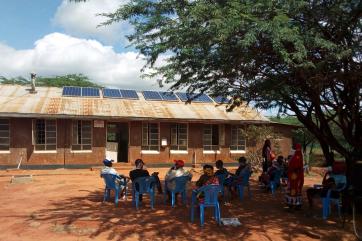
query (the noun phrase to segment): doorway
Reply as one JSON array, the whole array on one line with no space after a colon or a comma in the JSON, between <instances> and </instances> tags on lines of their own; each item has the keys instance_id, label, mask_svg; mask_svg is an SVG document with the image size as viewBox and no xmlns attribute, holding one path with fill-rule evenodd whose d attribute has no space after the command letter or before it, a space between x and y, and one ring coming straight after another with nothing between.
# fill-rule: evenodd
<instances>
[{"instance_id":1,"label":"doorway","mask_svg":"<svg viewBox=\"0 0 362 241\"><path fill-rule=\"evenodd\" d=\"M129 136L129 132L128 123L124 123L122 122L120 123L111 122L107 123L107 140L106 153L107 157L109 157L115 161L113 162L128 162L128 152Z\"/></svg>"}]
</instances>

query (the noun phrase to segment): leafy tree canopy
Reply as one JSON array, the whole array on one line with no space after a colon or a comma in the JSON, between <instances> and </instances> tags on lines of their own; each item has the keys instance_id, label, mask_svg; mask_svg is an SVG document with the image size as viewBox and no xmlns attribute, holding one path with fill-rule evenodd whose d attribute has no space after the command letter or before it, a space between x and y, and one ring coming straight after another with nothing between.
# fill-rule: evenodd
<instances>
[{"instance_id":1,"label":"leafy tree canopy","mask_svg":"<svg viewBox=\"0 0 362 241\"><path fill-rule=\"evenodd\" d=\"M352 160L352 150L359 149L362 145L361 91L362 67L362 19L362 0L314 0L284 1L262 0L195 0L134 0L116 10L111 14L102 14L110 19L104 24L110 24L122 20L127 20L134 26L135 32L129 36L129 40L148 60L146 67L154 68L153 75L157 75L165 82L172 84L172 89L187 88L188 92L206 92L212 95L232 96L231 108L243 102L254 102L261 108L278 107L281 112L294 112L299 121L318 139L327 159L331 148L343 155L348 160ZM331 127L333 123L338 128L344 139L353 149L348 149L337 139ZM165 64L158 68L153 64L160 58L166 59Z\"/></svg>"},{"instance_id":2,"label":"leafy tree canopy","mask_svg":"<svg viewBox=\"0 0 362 241\"><path fill-rule=\"evenodd\" d=\"M100 87L99 85L94 83L90 81L88 77L82 74L67 74L69 75L50 77L42 77L44 76L37 77L36 82L36 86L58 87L69 86L93 87ZM30 85L30 80L27 79L23 77L10 78L6 78L2 76L0 76L0 84L11 84L26 85Z\"/></svg>"}]
</instances>

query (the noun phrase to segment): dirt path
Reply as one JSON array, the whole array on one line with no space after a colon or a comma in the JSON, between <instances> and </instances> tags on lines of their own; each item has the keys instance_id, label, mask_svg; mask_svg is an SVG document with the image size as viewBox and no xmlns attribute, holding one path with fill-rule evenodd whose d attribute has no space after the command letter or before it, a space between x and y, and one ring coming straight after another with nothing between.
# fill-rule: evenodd
<instances>
[{"instance_id":1,"label":"dirt path","mask_svg":"<svg viewBox=\"0 0 362 241\"><path fill-rule=\"evenodd\" d=\"M198 217L193 225L189 220L189 206L179 205L173 208L163 203L163 196L157 195L155 209L151 210L149 206L149 199L146 197L140 210L136 211L132 205L130 195L127 201L120 201L119 206L115 208L112 202L102 203L104 185L98 171L80 170L57 170L39 171L27 170L29 171L12 172L0 171L0 241L72 240L219 240L354 240L351 229L351 224L347 223L345 228L341 228L335 215L328 221L322 221L321 216L321 208L317 206L311 216L306 214L308 208L304 205L303 210L291 212L284 208L282 194L279 190L274 198L270 194L258 189L256 181L252 179L252 200L246 196L242 203L237 199L232 200L231 206L221 205L221 217L237 217L241 222L243 226L235 227L217 226L212 217L212 210L206 211L205 227L200 229ZM33 174L33 181L29 183L10 184L12 174ZM320 175L308 176L305 182L307 186L320 181ZM162 178L166 169L158 169ZM198 178L195 174L193 181ZM123 174L129 172L122 170Z\"/></svg>"}]
</instances>

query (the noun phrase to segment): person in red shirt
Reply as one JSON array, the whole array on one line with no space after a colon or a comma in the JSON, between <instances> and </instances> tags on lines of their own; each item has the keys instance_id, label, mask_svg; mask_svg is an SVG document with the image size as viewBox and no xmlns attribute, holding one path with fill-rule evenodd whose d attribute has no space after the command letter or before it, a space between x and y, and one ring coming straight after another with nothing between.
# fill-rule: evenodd
<instances>
[{"instance_id":1,"label":"person in red shirt","mask_svg":"<svg viewBox=\"0 0 362 241\"><path fill-rule=\"evenodd\" d=\"M290 159L288 167L288 192L286 195L286 202L289 207L294 207L299 210L302 204L302 189L304 182L303 156L302 154L301 145L296 143L295 148L295 152L291 159Z\"/></svg>"}]
</instances>

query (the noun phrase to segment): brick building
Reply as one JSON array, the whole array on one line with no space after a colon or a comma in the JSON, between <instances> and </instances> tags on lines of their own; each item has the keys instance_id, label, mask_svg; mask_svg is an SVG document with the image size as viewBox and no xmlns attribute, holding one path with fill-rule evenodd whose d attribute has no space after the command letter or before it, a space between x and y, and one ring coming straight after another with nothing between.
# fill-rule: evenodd
<instances>
[{"instance_id":1,"label":"brick building","mask_svg":"<svg viewBox=\"0 0 362 241\"><path fill-rule=\"evenodd\" d=\"M149 164L165 164L170 163L175 159L183 159L189 164L196 164L212 162L220 158L226 162L234 162L237 157L246 154L250 148L256 148L254 143L247 143L241 133L241 129L250 124L273 125L281 137L279 141L282 153L286 155L289 151L291 146L291 127L273 123L256 111L245 106L237 108L232 112L227 112L221 100L217 98L213 99L204 94L190 104L186 104L185 93L174 94L170 93L149 91L139 92L128 90L86 88L74 87L63 88L45 87L38 87L35 93L30 93L27 87L14 85L0 85L0 168L16 166L21 159L22 165L37 167L46 165L55 166L65 166L98 165L107 155L118 162L132 162L137 158L142 158Z\"/></svg>"}]
</instances>

